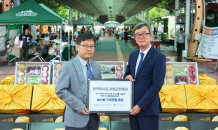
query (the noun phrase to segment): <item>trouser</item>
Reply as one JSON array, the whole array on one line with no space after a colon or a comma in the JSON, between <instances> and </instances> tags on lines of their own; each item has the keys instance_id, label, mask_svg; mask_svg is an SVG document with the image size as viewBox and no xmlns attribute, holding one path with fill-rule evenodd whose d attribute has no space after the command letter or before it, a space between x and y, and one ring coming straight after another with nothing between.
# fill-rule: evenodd
<instances>
[{"instance_id":1,"label":"trouser","mask_svg":"<svg viewBox=\"0 0 218 130\"><path fill-rule=\"evenodd\" d=\"M21 48L20 51L20 55L18 60L21 61L24 57L24 61L28 61L29 53L29 49L27 49Z\"/></svg>"},{"instance_id":2,"label":"trouser","mask_svg":"<svg viewBox=\"0 0 218 130\"><path fill-rule=\"evenodd\" d=\"M98 120L99 122L98 115L96 114L90 114L90 118L87 125L83 128L77 128L65 126L65 130L98 130L99 126Z\"/></svg>"},{"instance_id":3,"label":"trouser","mask_svg":"<svg viewBox=\"0 0 218 130\"><path fill-rule=\"evenodd\" d=\"M182 50L185 50L185 45L186 44L182 43L177 42L177 55L178 55L182 54Z\"/></svg>"},{"instance_id":4,"label":"trouser","mask_svg":"<svg viewBox=\"0 0 218 130\"><path fill-rule=\"evenodd\" d=\"M134 116L130 115L130 126L131 130L159 130L159 115L155 116L136 116L138 115Z\"/></svg>"}]
</instances>

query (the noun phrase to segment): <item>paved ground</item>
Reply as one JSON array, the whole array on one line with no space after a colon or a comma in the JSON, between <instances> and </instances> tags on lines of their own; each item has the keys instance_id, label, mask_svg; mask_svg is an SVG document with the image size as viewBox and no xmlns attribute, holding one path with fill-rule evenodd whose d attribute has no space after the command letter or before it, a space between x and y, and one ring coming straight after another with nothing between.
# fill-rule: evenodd
<instances>
[{"instance_id":1,"label":"paved ground","mask_svg":"<svg viewBox=\"0 0 218 130\"><path fill-rule=\"evenodd\" d=\"M126 62L128 62L128 60L130 53L137 50L137 46L133 46L133 45L129 40L127 45L126 43L125 45L124 41L115 41L115 37L103 36L99 38L102 45L98 44L95 50L95 55L91 58L96 61L115 61L122 60ZM215 71L216 63L217 60L213 60L212 62L198 62L198 66L199 74L205 74L217 80L218 82L218 71ZM175 56L177 55L176 52L169 52L168 49L169 49L167 44L161 44L161 48L160 49L162 53L164 53L167 59L167 61L182 62L192 62L191 60L187 60L181 57ZM15 71L15 65L8 66L7 63L7 61L3 61L1 62L0 63L0 80L8 76L13 75L14 75Z\"/></svg>"}]
</instances>

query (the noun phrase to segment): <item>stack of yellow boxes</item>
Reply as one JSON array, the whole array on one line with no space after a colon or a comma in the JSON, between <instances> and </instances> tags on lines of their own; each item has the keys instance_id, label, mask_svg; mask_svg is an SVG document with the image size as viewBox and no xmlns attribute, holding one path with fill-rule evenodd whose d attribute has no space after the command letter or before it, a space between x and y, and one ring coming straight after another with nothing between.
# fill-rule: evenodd
<instances>
[{"instance_id":1,"label":"stack of yellow boxes","mask_svg":"<svg viewBox=\"0 0 218 130\"><path fill-rule=\"evenodd\" d=\"M209 77L205 74L203 75L199 75L200 86L201 85L216 85L216 80L210 77Z\"/></svg>"},{"instance_id":2,"label":"stack of yellow boxes","mask_svg":"<svg viewBox=\"0 0 218 130\"><path fill-rule=\"evenodd\" d=\"M184 85L163 85L163 86L160 92L159 93L162 109L163 112L168 112L177 113L186 112L187 106L186 101L185 90Z\"/></svg>"},{"instance_id":3,"label":"stack of yellow boxes","mask_svg":"<svg viewBox=\"0 0 218 130\"><path fill-rule=\"evenodd\" d=\"M33 95L32 100L32 106L31 108L32 112L43 113L50 113L59 114L63 114L63 112L65 108L65 103L56 95L55 90L55 85L34 85Z\"/></svg>"},{"instance_id":4,"label":"stack of yellow boxes","mask_svg":"<svg viewBox=\"0 0 218 130\"><path fill-rule=\"evenodd\" d=\"M7 85L14 84L14 75L12 75L10 76L5 78L1 80L1 85Z\"/></svg>"},{"instance_id":5,"label":"stack of yellow boxes","mask_svg":"<svg viewBox=\"0 0 218 130\"><path fill-rule=\"evenodd\" d=\"M31 100L32 96L32 85L0 85L0 113L14 113L23 114L30 113Z\"/></svg>"}]
</instances>

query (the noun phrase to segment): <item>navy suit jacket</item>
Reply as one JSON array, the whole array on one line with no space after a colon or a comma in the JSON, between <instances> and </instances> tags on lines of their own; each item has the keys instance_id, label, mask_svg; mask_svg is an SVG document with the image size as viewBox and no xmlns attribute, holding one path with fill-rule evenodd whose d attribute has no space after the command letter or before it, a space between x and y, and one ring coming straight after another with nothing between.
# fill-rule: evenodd
<instances>
[{"instance_id":1,"label":"navy suit jacket","mask_svg":"<svg viewBox=\"0 0 218 130\"><path fill-rule=\"evenodd\" d=\"M131 53L129 59L126 71L124 78L128 75L130 75L135 79L134 86L134 105L138 105L142 110L136 115L141 116L154 116L158 115L161 110L162 112L162 110L159 97L159 92L161 89L164 82L164 79L166 71L166 60L165 55L156 49L152 46L144 59L139 71L137 75L135 75L135 69L138 57L140 50Z\"/></svg>"}]
</instances>

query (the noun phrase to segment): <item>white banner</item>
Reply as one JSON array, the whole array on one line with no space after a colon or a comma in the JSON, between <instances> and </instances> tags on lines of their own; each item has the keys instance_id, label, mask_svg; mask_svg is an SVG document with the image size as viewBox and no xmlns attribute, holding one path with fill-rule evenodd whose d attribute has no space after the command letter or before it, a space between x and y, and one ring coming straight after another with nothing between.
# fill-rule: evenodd
<instances>
[{"instance_id":1,"label":"white banner","mask_svg":"<svg viewBox=\"0 0 218 130\"><path fill-rule=\"evenodd\" d=\"M132 110L133 104L133 83L127 80L89 80L89 92L88 97L89 95L88 106L88 110L91 112L100 112L107 113L109 112L128 113Z\"/></svg>"},{"instance_id":2,"label":"white banner","mask_svg":"<svg viewBox=\"0 0 218 130\"><path fill-rule=\"evenodd\" d=\"M217 52L218 48L218 27L214 27L212 28L208 27L204 27L203 30L201 41L198 48L198 55L203 55L205 57L213 59L218 59L218 50Z\"/></svg>"}]
</instances>

